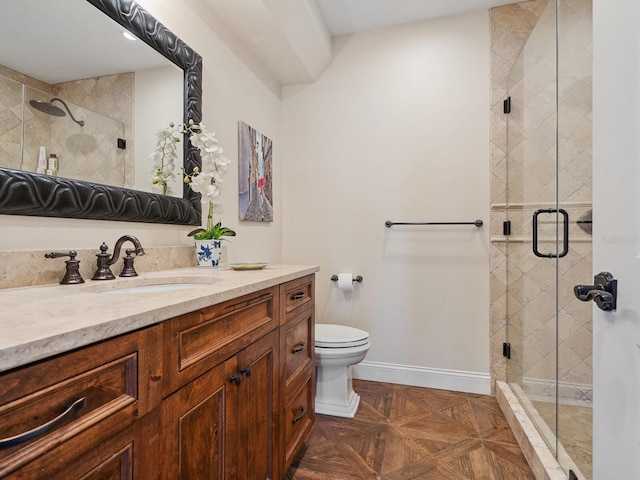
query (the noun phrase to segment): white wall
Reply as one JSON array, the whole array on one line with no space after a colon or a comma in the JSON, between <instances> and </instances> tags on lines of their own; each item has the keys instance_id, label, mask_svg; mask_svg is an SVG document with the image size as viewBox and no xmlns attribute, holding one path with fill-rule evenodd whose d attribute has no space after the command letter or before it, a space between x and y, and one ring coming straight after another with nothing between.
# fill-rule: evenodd
<instances>
[{"instance_id":1,"label":"white wall","mask_svg":"<svg viewBox=\"0 0 640 480\"><path fill-rule=\"evenodd\" d=\"M472 221L479 218L489 223L489 22L488 11L340 38L334 42L334 61L315 84L283 88L281 141L282 145L284 194L283 260L288 263L320 263L321 271L317 277L317 320L322 323L340 323L369 330L373 344L366 361L416 367L418 377L430 378L436 369L480 373L488 389L489 355L489 252L488 228L477 229L473 226L385 227L384 221ZM350 294L336 290L329 276L344 270L363 275L365 281Z\"/></svg>"},{"instance_id":2,"label":"white wall","mask_svg":"<svg viewBox=\"0 0 640 480\"><path fill-rule=\"evenodd\" d=\"M149 192L153 191L151 177L154 170L154 161L149 156L155 149L156 132L161 128L168 128L170 123L178 124L182 123L184 107L183 98L175 93L183 90L184 72L175 65L136 72L134 79L134 120L135 152L134 189ZM183 193L182 173L180 167L183 163L183 149L181 144L177 149L178 159L175 172L176 177L173 181L169 181L172 196L182 197Z\"/></svg>"},{"instance_id":3,"label":"white wall","mask_svg":"<svg viewBox=\"0 0 640 480\"><path fill-rule=\"evenodd\" d=\"M189 2L178 2L162 0L139 0L140 4L163 23L203 57L203 124L216 131L227 156L234 161L226 177L222 198L225 209L222 218L225 224L237 230L238 236L228 245L228 261L259 261L279 262L281 254L282 214L282 187L279 122L280 99L235 56L206 24L207 16L190 9ZM0 216L0 251L24 250L97 248L103 240L112 243L123 233L137 234L144 246L191 245L193 240L185 236L193 227L168 226L147 224L33 217ZM266 224L240 223L238 219L237 174L237 120L245 121L274 140L274 222Z\"/></svg>"},{"instance_id":4,"label":"white wall","mask_svg":"<svg viewBox=\"0 0 640 480\"><path fill-rule=\"evenodd\" d=\"M233 163L225 180L223 221L239 232L229 249L228 261L259 261L319 264L322 269L317 278L318 320L358 326L369 331L374 345L367 360L373 366L409 366L410 374L429 381L441 374L449 380L461 371L462 382L433 385L474 390L463 382L480 378L487 392L489 380L488 229L471 226L384 228L384 221L468 221L480 218L489 223L489 201L489 17L485 12L341 38L335 44L335 61L315 84L284 88L282 100L232 53L209 27L216 24L199 3L140 0L140 4L204 57L203 122L216 132L229 157L237 162L237 120L244 121L274 139L274 222L262 224L238 222L237 169ZM103 240L112 242L123 233L137 234L145 246L189 244L188 227L48 218L1 216L0 251L19 250L96 248ZM365 280L350 296L337 291L328 277L343 270L363 275Z\"/></svg>"}]
</instances>

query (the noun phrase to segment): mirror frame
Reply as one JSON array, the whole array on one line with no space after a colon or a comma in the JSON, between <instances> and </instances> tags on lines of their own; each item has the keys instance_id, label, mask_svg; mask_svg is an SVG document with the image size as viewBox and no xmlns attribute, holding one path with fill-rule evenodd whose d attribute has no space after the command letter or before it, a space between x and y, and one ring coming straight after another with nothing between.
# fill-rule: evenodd
<instances>
[{"instance_id":1,"label":"mirror frame","mask_svg":"<svg viewBox=\"0 0 640 480\"><path fill-rule=\"evenodd\" d=\"M201 211L200 194L192 191L188 185L183 185L183 198L174 197L60 177L51 176L0 167L0 214L106 220L185 225L201 225ZM196 123L201 123L202 85L202 58L193 50L133 0L85 0L135 35L184 71L184 123L191 119ZM195 166L202 167L198 150L184 137L184 170L191 172Z\"/></svg>"}]
</instances>

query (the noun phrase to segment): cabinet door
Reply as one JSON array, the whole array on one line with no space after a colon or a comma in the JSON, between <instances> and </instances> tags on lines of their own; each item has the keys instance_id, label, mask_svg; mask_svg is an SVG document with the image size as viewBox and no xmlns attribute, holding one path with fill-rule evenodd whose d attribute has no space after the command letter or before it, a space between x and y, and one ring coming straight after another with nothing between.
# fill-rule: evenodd
<instances>
[{"instance_id":1,"label":"cabinet door","mask_svg":"<svg viewBox=\"0 0 640 480\"><path fill-rule=\"evenodd\" d=\"M197 378L166 399L161 406L161 433L163 440L161 444L161 477L170 480L207 480L241 478L237 474L236 451L229 446L237 444L237 440L234 407L237 401L238 387L229 380L237 369L234 357Z\"/></svg>"},{"instance_id":2,"label":"cabinet door","mask_svg":"<svg viewBox=\"0 0 640 480\"><path fill-rule=\"evenodd\" d=\"M237 408L238 427L239 431L237 452L238 458L238 478L252 480L279 479L276 430L278 393L278 331L273 331L243 350L237 356L238 372L243 372L243 379L238 387L239 393Z\"/></svg>"}]
</instances>

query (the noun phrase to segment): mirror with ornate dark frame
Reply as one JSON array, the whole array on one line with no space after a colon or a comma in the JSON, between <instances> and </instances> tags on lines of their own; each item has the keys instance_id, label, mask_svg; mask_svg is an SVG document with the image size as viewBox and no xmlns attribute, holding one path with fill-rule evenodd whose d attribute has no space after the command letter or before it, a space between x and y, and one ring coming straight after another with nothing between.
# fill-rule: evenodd
<instances>
[{"instance_id":1,"label":"mirror with ornate dark frame","mask_svg":"<svg viewBox=\"0 0 640 480\"><path fill-rule=\"evenodd\" d=\"M0 167L0 214L91 219L184 225L200 225L200 196L185 185L183 189L183 198L174 197L60 177L57 177ZM184 71L184 121L192 120L198 124L201 120L202 78L202 58L193 50L133 0L85 0L89 3L135 35ZM188 172L201 165L198 150L185 141L183 145L184 151L184 167Z\"/></svg>"}]
</instances>

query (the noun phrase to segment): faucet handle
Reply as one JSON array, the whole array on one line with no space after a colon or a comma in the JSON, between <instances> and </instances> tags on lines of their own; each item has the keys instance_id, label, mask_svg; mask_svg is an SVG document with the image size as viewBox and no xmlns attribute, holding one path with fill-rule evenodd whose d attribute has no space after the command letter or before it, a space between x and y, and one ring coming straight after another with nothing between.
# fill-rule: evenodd
<instances>
[{"instance_id":1,"label":"faucet handle","mask_svg":"<svg viewBox=\"0 0 640 480\"><path fill-rule=\"evenodd\" d=\"M80 261L76 259L77 252L72 250L68 252L51 252L45 254L45 258L52 258L69 257L69 260L65 260L66 266L66 272L63 278L60 282L60 284L76 284L85 283L79 272L79 265Z\"/></svg>"},{"instance_id":2,"label":"faucet handle","mask_svg":"<svg viewBox=\"0 0 640 480\"><path fill-rule=\"evenodd\" d=\"M122 277L133 277L138 275L134 268L134 257L130 256L133 251L134 250L128 249L125 250L126 255L123 259L123 267L122 271L119 276Z\"/></svg>"},{"instance_id":3,"label":"faucet handle","mask_svg":"<svg viewBox=\"0 0 640 480\"><path fill-rule=\"evenodd\" d=\"M109 261L110 257L108 253L108 247L104 241L99 248L100 253L96 254L97 260L97 268L93 275L92 280L112 280L116 278L111 271L109 267Z\"/></svg>"}]
</instances>

